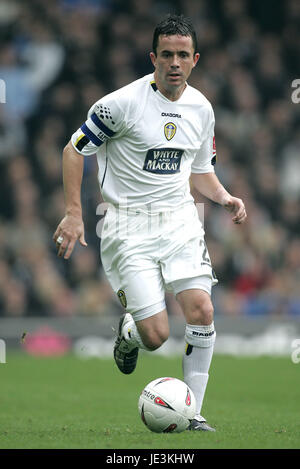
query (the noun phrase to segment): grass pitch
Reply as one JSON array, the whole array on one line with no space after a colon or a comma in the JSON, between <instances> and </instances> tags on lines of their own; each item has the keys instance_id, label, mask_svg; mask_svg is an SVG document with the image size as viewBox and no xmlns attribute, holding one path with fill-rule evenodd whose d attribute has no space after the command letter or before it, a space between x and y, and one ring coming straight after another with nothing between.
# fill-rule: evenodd
<instances>
[{"instance_id":1,"label":"grass pitch","mask_svg":"<svg viewBox=\"0 0 300 469\"><path fill-rule=\"evenodd\" d=\"M14 354L7 352L7 364L0 364L0 448L21 449L64 449L80 448L109 449L140 449L144 448L167 449L232 449L260 449L264 448L275 449L300 448L300 364L293 364L289 358L234 358L215 355L213 359L203 412L211 425L216 427L216 433L184 432L180 434L156 434L149 431L142 422L137 410L138 397L144 386L155 377L172 376L182 379L181 357L165 358L148 354L141 354L136 371L131 375L127 376L120 373L112 360L98 359L81 360L71 355L60 358L34 358L22 353Z\"/></svg>"}]
</instances>

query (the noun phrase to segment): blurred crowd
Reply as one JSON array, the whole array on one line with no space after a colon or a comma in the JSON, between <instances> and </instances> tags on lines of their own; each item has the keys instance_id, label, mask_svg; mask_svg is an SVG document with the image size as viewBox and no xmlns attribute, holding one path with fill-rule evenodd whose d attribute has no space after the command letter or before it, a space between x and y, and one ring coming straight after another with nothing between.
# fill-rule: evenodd
<instances>
[{"instance_id":1,"label":"blurred crowd","mask_svg":"<svg viewBox=\"0 0 300 469\"><path fill-rule=\"evenodd\" d=\"M213 297L217 316L270 315L281 316L300 315L300 105L291 101L293 79L299 79L300 11L299 0L107 0L1 0L0 5L0 78L6 85L6 102L0 105L0 316L61 316L119 314L121 307L102 270L96 226L99 219L96 211L101 198L97 181L97 164L95 158L85 159L82 199L87 248L77 245L69 261L57 258L52 236L64 213L64 199L61 168L62 151L72 134L82 123L90 106L102 96L144 75L153 71L149 56L154 26L168 13L182 13L192 18L198 36L200 59L188 82L202 91L212 103L216 118L217 174L228 191L245 201L249 219L243 226L235 226L227 212L212 202L205 203L205 227L207 243L219 284L214 288ZM180 314L179 307L172 296L166 296L170 314ZM205 202L196 193L196 202Z\"/></svg>"}]
</instances>

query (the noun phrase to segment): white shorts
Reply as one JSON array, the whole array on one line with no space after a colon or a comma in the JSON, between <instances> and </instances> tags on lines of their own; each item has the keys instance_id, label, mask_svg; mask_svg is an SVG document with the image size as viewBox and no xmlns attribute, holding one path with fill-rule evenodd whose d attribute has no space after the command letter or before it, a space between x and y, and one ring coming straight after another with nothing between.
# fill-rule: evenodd
<instances>
[{"instance_id":1,"label":"white shorts","mask_svg":"<svg viewBox=\"0 0 300 469\"><path fill-rule=\"evenodd\" d=\"M104 270L109 281L125 309L132 314L136 321L149 317L165 309L165 291L176 294L186 289L199 288L210 294L212 286L218 282L214 274L204 239L204 231L194 204L187 204L183 209L157 213L145 212L141 210L126 210L110 207L107 212L101 236L101 257Z\"/></svg>"}]
</instances>

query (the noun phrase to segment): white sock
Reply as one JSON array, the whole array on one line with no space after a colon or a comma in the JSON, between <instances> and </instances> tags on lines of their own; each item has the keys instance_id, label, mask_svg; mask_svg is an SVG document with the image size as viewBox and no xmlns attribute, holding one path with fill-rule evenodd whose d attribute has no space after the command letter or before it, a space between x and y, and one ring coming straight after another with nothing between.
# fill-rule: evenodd
<instances>
[{"instance_id":1,"label":"white sock","mask_svg":"<svg viewBox=\"0 0 300 469\"><path fill-rule=\"evenodd\" d=\"M205 393L209 376L209 370L213 353L215 337L214 323L208 326L195 326L187 324L185 338L186 336L187 343L185 353L183 357L183 370L184 380L194 393L196 401L196 417L201 420L205 420L201 415L201 411Z\"/></svg>"}]
</instances>

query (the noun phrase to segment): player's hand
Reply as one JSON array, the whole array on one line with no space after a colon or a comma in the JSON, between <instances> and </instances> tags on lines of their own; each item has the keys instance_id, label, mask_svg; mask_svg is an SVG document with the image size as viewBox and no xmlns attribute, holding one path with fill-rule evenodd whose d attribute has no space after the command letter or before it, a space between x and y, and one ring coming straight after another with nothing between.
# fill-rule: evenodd
<instances>
[{"instance_id":1,"label":"player's hand","mask_svg":"<svg viewBox=\"0 0 300 469\"><path fill-rule=\"evenodd\" d=\"M246 220L247 216L245 206L242 200L238 198L234 197L230 197L230 198L224 205L224 207L231 213L235 215L233 216L232 221L236 224L240 224L244 222Z\"/></svg>"},{"instance_id":2,"label":"player's hand","mask_svg":"<svg viewBox=\"0 0 300 469\"><path fill-rule=\"evenodd\" d=\"M78 240L82 246L87 246L84 235L84 225L81 217L79 217L72 215L66 215L62 220L58 226L53 236L54 241L58 250L58 257L62 257L64 253L64 259L68 259L71 255L77 240Z\"/></svg>"}]
</instances>

